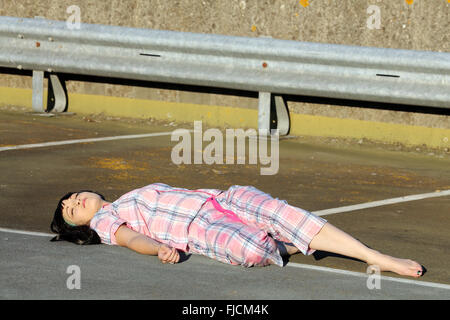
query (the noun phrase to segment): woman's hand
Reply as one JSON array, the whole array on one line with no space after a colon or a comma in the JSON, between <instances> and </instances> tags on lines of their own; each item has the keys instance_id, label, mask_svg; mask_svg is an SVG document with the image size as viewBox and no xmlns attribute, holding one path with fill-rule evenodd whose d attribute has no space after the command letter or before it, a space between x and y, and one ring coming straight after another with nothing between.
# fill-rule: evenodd
<instances>
[{"instance_id":1,"label":"woman's hand","mask_svg":"<svg viewBox=\"0 0 450 320\"><path fill-rule=\"evenodd\" d=\"M180 257L178 252L176 249L165 244L161 244L158 250L158 256L159 260L163 263L168 263L173 264L179 262Z\"/></svg>"}]
</instances>

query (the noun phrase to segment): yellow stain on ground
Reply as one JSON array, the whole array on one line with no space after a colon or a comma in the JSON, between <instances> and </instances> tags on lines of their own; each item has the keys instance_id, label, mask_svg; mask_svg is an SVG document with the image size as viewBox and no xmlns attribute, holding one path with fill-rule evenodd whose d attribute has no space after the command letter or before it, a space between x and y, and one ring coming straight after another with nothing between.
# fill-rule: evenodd
<instances>
[{"instance_id":1,"label":"yellow stain on ground","mask_svg":"<svg viewBox=\"0 0 450 320\"><path fill-rule=\"evenodd\" d=\"M299 1L300 5L302 5L303 7L307 7L309 5L309 1L307 0L301 0Z\"/></svg>"},{"instance_id":2,"label":"yellow stain on ground","mask_svg":"<svg viewBox=\"0 0 450 320\"><path fill-rule=\"evenodd\" d=\"M125 181L129 181L137 179L139 179L139 177L135 175L130 175L128 171L120 171L112 175L111 176L112 179L118 181L116 180Z\"/></svg>"},{"instance_id":3,"label":"yellow stain on ground","mask_svg":"<svg viewBox=\"0 0 450 320\"><path fill-rule=\"evenodd\" d=\"M99 158L93 157L88 160L92 161L94 167L107 169L116 170L123 170L134 169L134 167L130 164L123 158Z\"/></svg>"},{"instance_id":4,"label":"yellow stain on ground","mask_svg":"<svg viewBox=\"0 0 450 320\"><path fill-rule=\"evenodd\" d=\"M251 31L254 32L257 30L257 27L254 25L251 26Z\"/></svg>"},{"instance_id":5,"label":"yellow stain on ground","mask_svg":"<svg viewBox=\"0 0 450 320\"><path fill-rule=\"evenodd\" d=\"M401 180L409 181L412 180L412 179L413 178L402 175L394 175L393 178Z\"/></svg>"}]
</instances>

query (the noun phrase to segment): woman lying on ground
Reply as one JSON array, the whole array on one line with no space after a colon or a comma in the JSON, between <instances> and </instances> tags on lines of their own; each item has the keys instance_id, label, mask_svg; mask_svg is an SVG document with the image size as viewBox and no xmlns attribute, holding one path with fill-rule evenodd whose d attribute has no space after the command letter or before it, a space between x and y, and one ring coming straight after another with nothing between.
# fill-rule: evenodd
<instances>
[{"instance_id":1,"label":"woman lying on ground","mask_svg":"<svg viewBox=\"0 0 450 320\"><path fill-rule=\"evenodd\" d=\"M273 264L283 266L283 256L301 252L305 255L309 255L318 250L339 254L361 260L381 271L390 271L401 275L420 277L423 271L421 265L412 260L395 258L381 253L368 247L323 219L305 210L289 205L286 201L276 199L252 186L232 186L226 191L211 189L190 190L182 188L174 188L162 183L156 183L128 192L112 203L106 201L102 195L90 191L70 192L59 201L50 229L57 234L51 241L64 240L80 244L93 244L102 243L127 247L141 254L156 255L164 263L178 263L180 258L179 251L204 255L225 263L247 267Z\"/></svg>"}]
</instances>

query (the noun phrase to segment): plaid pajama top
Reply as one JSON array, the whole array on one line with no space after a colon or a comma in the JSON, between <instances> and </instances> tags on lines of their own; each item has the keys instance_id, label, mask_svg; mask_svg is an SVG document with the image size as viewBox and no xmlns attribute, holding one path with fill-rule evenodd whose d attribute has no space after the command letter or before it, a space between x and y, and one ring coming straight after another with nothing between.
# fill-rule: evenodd
<instances>
[{"instance_id":1,"label":"plaid pajama top","mask_svg":"<svg viewBox=\"0 0 450 320\"><path fill-rule=\"evenodd\" d=\"M201 207L211 195L217 195L221 193L221 190L211 189L200 189L196 192L181 188L174 188L162 183L156 183L128 192L115 201L99 210L92 219L89 226L97 232L102 242L108 244L117 244L115 237L115 233L120 225L125 224L130 228L153 239L171 246L183 251L187 251L188 237L188 227L197 214Z\"/></svg>"}]
</instances>

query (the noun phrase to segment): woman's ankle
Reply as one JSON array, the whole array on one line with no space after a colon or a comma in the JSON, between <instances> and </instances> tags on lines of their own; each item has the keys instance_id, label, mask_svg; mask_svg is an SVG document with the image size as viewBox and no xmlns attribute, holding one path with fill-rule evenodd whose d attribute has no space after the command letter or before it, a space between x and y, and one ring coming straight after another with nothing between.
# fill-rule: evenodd
<instances>
[{"instance_id":1,"label":"woman's ankle","mask_svg":"<svg viewBox=\"0 0 450 320\"><path fill-rule=\"evenodd\" d=\"M377 264L377 263L382 255L379 251L372 249L368 249L367 253L365 254L365 258L364 260L367 264L372 265Z\"/></svg>"}]
</instances>

